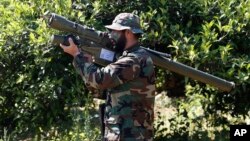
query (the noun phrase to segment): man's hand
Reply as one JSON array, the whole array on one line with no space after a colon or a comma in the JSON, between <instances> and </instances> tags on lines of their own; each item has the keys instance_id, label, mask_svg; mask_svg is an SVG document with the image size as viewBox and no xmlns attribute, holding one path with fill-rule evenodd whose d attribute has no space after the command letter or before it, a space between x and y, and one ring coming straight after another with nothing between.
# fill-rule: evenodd
<instances>
[{"instance_id":1,"label":"man's hand","mask_svg":"<svg viewBox=\"0 0 250 141\"><path fill-rule=\"evenodd\" d=\"M73 56L74 57L80 53L80 52L77 46L73 41L72 38L69 38L68 40L70 44L69 46L66 46L62 44L60 44L60 46L64 51L65 52Z\"/></svg>"},{"instance_id":2,"label":"man's hand","mask_svg":"<svg viewBox=\"0 0 250 141\"><path fill-rule=\"evenodd\" d=\"M66 46L62 44L60 44L60 46L64 51L65 52L73 56L74 57L78 55L79 53L80 55L80 52L77 46L73 41L72 38L68 38L70 39L68 40L70 44L69 46ZM92 55L85 53L84 52L84 57L86 57L88 62L93 62L94 59Z\"/></svg>"}]
</instances>

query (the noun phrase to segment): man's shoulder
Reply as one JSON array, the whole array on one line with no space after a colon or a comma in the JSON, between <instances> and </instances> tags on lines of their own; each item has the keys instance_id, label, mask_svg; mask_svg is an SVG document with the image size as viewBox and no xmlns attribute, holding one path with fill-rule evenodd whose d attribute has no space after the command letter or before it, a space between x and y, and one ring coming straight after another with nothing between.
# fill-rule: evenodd
<instances>
[{"instance_id":1,"label":"man's shoulder","mask_svg":"<svg viewBox=\"0 0 250 141\"><path fill-rule=\"evenodd\" d=\"M146 58L150 57L149 53L144 49L140 46L138 46L138 48L130 52L126 52L122 55L129 56L133 57L132 56L139 58Z\"/></svg>"},{"instance_id":2,"label":"man's shoulder","mask_svg":"<svg viewBox=\"0 0 250 141\"><path fill-rule=\"evenodd\" d=\"M142 65L143 62L144 65L142 66L146 66L153 65L153 61L148 51L143 48L140 46L136 47L138 48L128 51L124 51L122 55L122 56L117 60L122 61L130 62L132 59L134 63L138 63L138 64Z\"/></svg>"}]
</instances>

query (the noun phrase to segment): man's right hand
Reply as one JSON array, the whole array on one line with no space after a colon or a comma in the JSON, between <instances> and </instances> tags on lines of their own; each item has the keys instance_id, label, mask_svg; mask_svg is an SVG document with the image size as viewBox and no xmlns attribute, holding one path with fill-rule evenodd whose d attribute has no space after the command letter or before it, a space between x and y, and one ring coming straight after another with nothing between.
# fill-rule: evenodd
<instances>
[{"instance_id":1,"label":"man's right hand","mask_svg":"<svg viewBox=\"0 0 250 141\"><path fill-rule=\"evenodd\" d=\"M69 38L68 40L70 44L69 46L66 46L62 44L60 44L60 46L63 50L65 52L69 54L74 57L78 55L79 53L80 55L80 52L77 46L73 41L72 38Z\"/></svg>"}]
</instances>

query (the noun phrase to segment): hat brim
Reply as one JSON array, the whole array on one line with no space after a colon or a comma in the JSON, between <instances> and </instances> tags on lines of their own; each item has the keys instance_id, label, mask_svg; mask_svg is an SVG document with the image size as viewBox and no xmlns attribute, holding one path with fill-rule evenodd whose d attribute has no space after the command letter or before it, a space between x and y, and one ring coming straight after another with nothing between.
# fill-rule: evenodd
<instances>
[{"instance_id":1,"label":"hat brim","mask_svg":"<svg viewBox=\"0 0 250 141\"><path fill-rule=\"evenodd\" d=\"M105 27L112 30L118 30L119 31L128 29L129 30L130 30L135 34L141 33L142 35L143 31L141 29L128 27L129 26L123 26L119 24L114 23L111 25L106 25Z\"/></svg>"}]
</instances>

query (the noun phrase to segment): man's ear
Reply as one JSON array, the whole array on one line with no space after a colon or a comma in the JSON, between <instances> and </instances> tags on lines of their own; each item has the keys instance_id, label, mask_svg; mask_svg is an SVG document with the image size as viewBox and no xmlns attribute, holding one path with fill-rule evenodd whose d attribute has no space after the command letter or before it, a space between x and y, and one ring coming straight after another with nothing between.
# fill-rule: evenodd
<instances>
[{"instance_id":1,"label":"man's ear","mask_svg":"<svg viewBox=\"0 0 250 141\"><path fill-rule=\"evenodd\" d=\"M133 33L129 30L125 30L125 35L127 38L131 38L131 36Z\"/></svg>"},{"instance_id":2,"label":"man's ear","mask_svg":"<svg viewBox=\"0 0 250 141\"><path fill-rule=\"evenodd\" d=\"M124 30L124 33L127 37L129 33L128 34L129 30L125 29L127 30Z\"/></svg>"}]
</instances>

